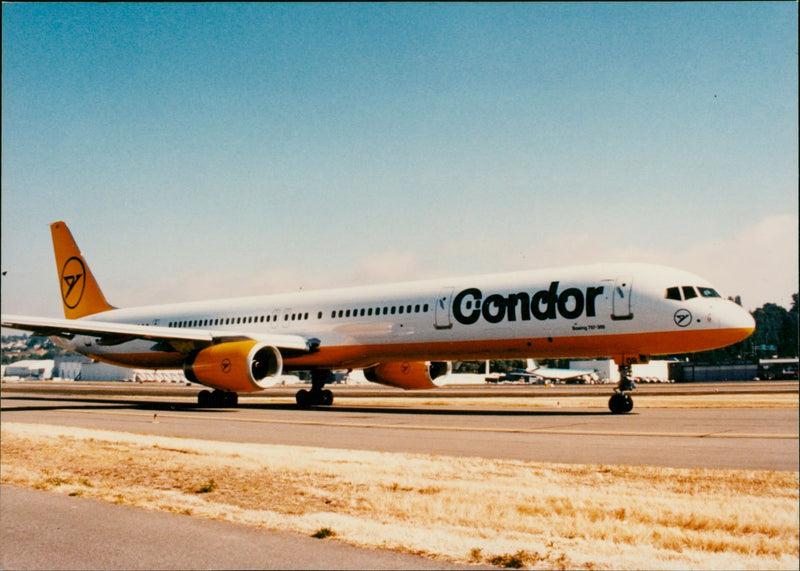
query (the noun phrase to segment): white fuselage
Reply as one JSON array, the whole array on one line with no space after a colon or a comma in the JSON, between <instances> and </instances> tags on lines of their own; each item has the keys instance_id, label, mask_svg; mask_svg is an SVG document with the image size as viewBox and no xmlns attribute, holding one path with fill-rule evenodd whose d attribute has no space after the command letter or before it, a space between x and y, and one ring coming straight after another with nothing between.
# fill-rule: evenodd
<instances>
[{"instance_id":1,"label":"white fuselage","mask_svg":"<svg viewBox=\"0 0 800 571\"><path fill-rule=\"evenodd\" d=\"M289 334L319 339L319 351L284 359L285 369L353 369L390 361L613 357L621 363L645 356L700 351L728 345L746 337L753 331L753 318L742 308L717 294L708 282L690 273L666 267L640 264L601 264L585 266L276 295L112 310L91 316L91 320L185 329L205 329L220 335L245 334L256 339L261 335ZM181 368L184 356L146 340L99 345L93 337L78 335L68 343L74 350L108 362L137 367Z\"/></svg>"}]
</instances>

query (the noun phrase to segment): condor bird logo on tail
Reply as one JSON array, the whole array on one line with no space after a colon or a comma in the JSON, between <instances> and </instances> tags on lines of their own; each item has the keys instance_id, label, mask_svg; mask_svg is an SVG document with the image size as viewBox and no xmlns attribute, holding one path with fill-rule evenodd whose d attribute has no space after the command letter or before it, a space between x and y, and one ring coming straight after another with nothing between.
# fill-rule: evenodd
<instances>
[{"instance_id":1,"label":"condor bird logo on tail","mask_svg":"<svg viewBox=\"0 0 800 571\"><path fill-rule=\"evenodd\" d=\"M61 285L62 299L64 304L71 309L76 308L82 299L85 285L84 275L86 271L83 263L78 257L71 257L63 266L61 274Z\"/></svg>"},{"instance_id":2,"label":"condor bird logo on tail","mask_svg":"<svg viewBox=\"0 0 800 571\"><path fill-rule=\"evenodd\" d=\"M60 221L51 224L51 229L57 270L59 271L59 284L66 319L75 319L114 309L106 300L85 260L65 223Z\"/></svg>"}]
</instances>

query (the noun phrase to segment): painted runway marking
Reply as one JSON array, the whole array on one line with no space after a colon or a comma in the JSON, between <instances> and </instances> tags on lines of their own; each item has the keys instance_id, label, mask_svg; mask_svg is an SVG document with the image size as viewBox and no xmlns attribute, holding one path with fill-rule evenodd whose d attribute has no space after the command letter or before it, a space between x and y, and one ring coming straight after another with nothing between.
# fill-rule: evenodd
<instances>
[{"instance_id":1,"label":"painted runway marking","mask_svg":"<svg viewBox=\"0 0 800 571\"><path fill-rule=\"evenodd\" d=\"M755 439L800 439L800 434L721 432L673 432L651 431L615 431L545 428L509 428L421 425L390 425L371 423L332 422L322 421L264 419L216 415L204 416L176 413L160 413L159 419L178 419L228 421L267 424L281 424L297 426L311 426L345 428L376 428L410 430L474 432L520 434L570 435L656 437ZM84 410L79 412L88 414L130 416L149 418L149 413L115 411L117 412Z\"/></svg>"}]
</instances>

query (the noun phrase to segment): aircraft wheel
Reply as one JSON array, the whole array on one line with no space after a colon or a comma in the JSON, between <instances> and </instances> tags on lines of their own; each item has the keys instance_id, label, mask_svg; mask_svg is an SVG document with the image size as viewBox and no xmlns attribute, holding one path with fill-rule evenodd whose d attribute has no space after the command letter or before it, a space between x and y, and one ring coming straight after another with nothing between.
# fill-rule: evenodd
<instances>
[{"instance_id":1,"label":"aircraft wheel","mask_svg":"<svg viewBox=\"0 0 800 571\"><path fill-rule=\"evenodd\" d=\"M296 394L296 402L298 407L303 408L308 408L311 404L311 394L305 389L300 389Z\"/></svg>"},{"instance_id":2,"label":"aircraft wheel","mask_svg":"<svg viewBox=\"0 0 800 571\"><path fill-rule=\"evenodd\" d=\"M218 389L214 389L211 394L211 406L216 407L224 407L228 406L228 397L226 392Z\"/></svg>"},{"instance_id":3,"label":"aircraft wheel","mask_svg":"<svg viewBox=\"0 0 800 571\"><path fill-rule=\"evenodd\" d=\"M212 406L212 400L213 400L211 392L207 390L203 390L197 395L198 401L198 406L206 408Z\"/></svg>"},{"instance_id":4,"label":"aircraft wheel","mask_svg":"<svg viewBox=\"0 0 800 571\"><path fill-rule=\"evenodd\" d=\"M621 392L617 392L612 395L609 401L609 408L612 414L622 414L630 412L633 408L633 401L630 395Z\"/></svg>"},{"instance_id":5,"label":"aircraft wheel","mask_svg":"<svg viewBox=\"0 0 800 571\"><path fill-rule=\"evenodd\" d=\"M332 391L326 389L321 391L320 398L320 404L328 406L332 404L334 397Z\"/></svg>"},{"instance_id":6,"label":"aircraft wheel","mask_svg":"<svg viewBox=\"0 0 800 571\"><path fill-rule=\"evenodd\" d=\"M224 406L234 408L238 406L238 393L234 392L226 392L223 394L224 398Z\"/></svg>"}]
</instances>

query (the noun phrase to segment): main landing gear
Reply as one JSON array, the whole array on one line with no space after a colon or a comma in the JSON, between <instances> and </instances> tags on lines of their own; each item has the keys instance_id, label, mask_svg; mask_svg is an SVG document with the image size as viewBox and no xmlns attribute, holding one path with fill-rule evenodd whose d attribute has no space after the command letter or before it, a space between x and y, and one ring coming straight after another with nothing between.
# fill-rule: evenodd
<instances>
[{"instance_id":1,"label":"main landing gear","mask_svg":"<svg viewBox=\"0 0 800 571\"><path fill-rule=\"evenodd\" d=\"M238 406L238 395L236 392L226 391L215 389L214 391L202 390L197 397L199 406L205 408L232 408Z\"/></svg>"},{"instance_id":2,"label":"main landing gear","mask_svg":"<svg viewBox=\"0 0 800 571\"><path fill-rule=\"evenodd\" d=\"M612 414L622 414L630 412L633 408L633 401L631 396L625 392L635 389L636 385L630 378L632 365L619 365L620 380L616 389L609 401L609 408Z\"/></svg>"},{"instance_id":3,"label":"main landing gear","mask_svg":"<svg viewBox=\"0 0 800 571\"><path fill-rule=\"evenodd\" d=\"M312 370L311 375L312 387L310 391L303 389L299 390L296 394L296 398L297 406L301 408L307 408L314 405L330 406L333 402L333 392L323 388L332 375L329 371L321 370Z\"/></svg>"}]
</instances>

